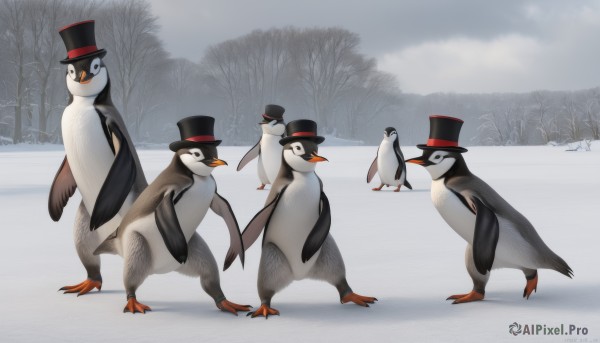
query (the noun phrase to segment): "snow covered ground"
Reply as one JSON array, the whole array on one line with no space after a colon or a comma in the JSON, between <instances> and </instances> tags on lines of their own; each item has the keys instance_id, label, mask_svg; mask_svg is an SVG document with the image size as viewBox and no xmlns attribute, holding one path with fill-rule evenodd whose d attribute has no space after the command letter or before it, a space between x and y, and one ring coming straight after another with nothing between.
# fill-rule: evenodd
<instances>
[{"instance_id":1,"label":"snow covered ground","mask_svg":"<svg viewBox=\"0 0 600 343\"><path fill-rule=\"evenodd\" d=\"M102 256L103 290L78 297L57 292L59 287L80 282L86 277L72 243L71 228L79 196L72 198L59 224L52 222L47 213L47 191L64 154L60 148L26 149L0 148L0 305L0 342L145 342L154 341L277 342L364 342L433 341L460 342L501 341L600 342L600 152L565 152L565 147L472 147L465 157L471 170L490 184L531 221L547 244L570 264L576 274L572 280L550 270L540 270L538 290L528 301L521 298L526 279L519 270L495 270L487 286L486 301L452 306L445 298L451 294L467 292L472 286L463 261L465 242L445 224L432 205L429 194L430 178L422 166L408 166L408 178L415 190L396 193L390 191L372 192L370 188L377 185L378 177L371 186L365 183L366 172L376 152L377 147L323 146L319 152L331 162L319 164L317 171L323 180L332 208L332 232L345 258L349 283L357 293L377 297L380 301L369 308L339 303L337 291L328 284L307 280L294 283L274 297L272 306L282 312L280 317L252 319L220 312L195 280L176 273L150 276L138 291L138 299L153 308L151 313L134 315L121 313L126 301L122 283L122 259L117 256ZM242 227L261 207L268 192L254 190L258 184L255 161L238 174L234 169L248 147L219 147L220 156L231 164L214 171L220 193L229 200ZM256 244L247 252L245 270L237 260L230 270L221 274L222 288L230 301L259 306L256 284L260 246ZM586 336L535 336L513 337L508 330L512 322L553 326L572 324L589 329ZM221 218L210 212L198 229L222 266L229 235ZM140 157L147 177L150 181L168 164L172 153L166 150L141 150ZM415 147L403 147L406 158L421 154Z\"/></svg>"}]
</instances>

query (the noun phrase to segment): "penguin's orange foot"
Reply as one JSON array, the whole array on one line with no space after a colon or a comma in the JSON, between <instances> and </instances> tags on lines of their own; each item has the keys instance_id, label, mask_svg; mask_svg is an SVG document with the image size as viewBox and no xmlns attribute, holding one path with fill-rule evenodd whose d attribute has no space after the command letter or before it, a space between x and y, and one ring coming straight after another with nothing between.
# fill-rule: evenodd
<instances>
[{"instance_id":1,"label":"penguin's orange foot","mask_svg":"<svg viewBox=\"0 0 600 343\"><path fill-rule=\"evenodd\" d=\"M362 296L352 292L346 295L341 299L341 303L343 304L345 303L352 302L358 305L366 307L369 307L368 303L369 304L374 304L379 299L372 297L370 297Z\"/></svg>"},{"instance_id":2,"label":"penguin's orange foot","mask_svg":"<svg viewBox=\"0 0 600 343\"><path fill-rule=\"evenodd\" d=\"M100 291L101 290L102 282L89 279L86 280L76 285L69 286L65 286L59 289L59 291L64 291L64 294L71 293L78 293L77 297L83 295L96 288Z\"/></svg>"},{"instance_id":3,"label":"penguin's orange foot","mask_svg":"<svg viewBox=\"0 0 600 343\"><path fill-rule=\"evenodd\" d=\"M446 300L454 300L453 304L465 303L470 302L483 300L485 295L476 291L471 291L471 292L467 294L463 294L453 295L447 298Z\"/></svg>"},{"instance_id":4,"label":"penguin's orange foot","mask_svg":"<svg viewBox=\"0 0 600 343\"><path fill-rule=\"evenodd\" d=\"M225 300L221 301L217 306L220 310L230 312L237 316L239 311L249 312L250 311L252 306L248 305L240 305L229 301L225 299Z\"/></svg>"},{"instance_id":5,"label":"penguin's orange foot","mask_svg":"<svg viewBox=\"0 0 600 343\"><path fill-rule=\"evenodd\" d=\"M527 283L523 293L523 297L527 299L529 299L529 296L535 291L537 292L538 275L536 274L534 278L530 280L527 280Z\"/></svg>"},{"instance_id":6,"label":"penguin's orange foot","mask_svg":"<svg viewBox=\"0 0 600 343\"><path fill-rule=\"evenodd\" d=\"M400 192L400 190L401 186L399 186L393 191L396 192Z\"/></svg>"},{"instance_id":7,"label":"penguin's orange foot","mask_svg":"<svg viewBox=\"0 0 600 343\"><path fill-rule=\"evenodd\" d=\"M262 304L256 311L247 313L247 316L251 316L253 318L260 316L264 316L267 320L269 315L278 315L280 314L278 310L271 308L267 305L266 304Z\"/></svg>"},{"instance_id":8,"label":"penguin's orange foot","mask_svg":"<svg viewBox=\"0 0 600 343\"><path fill-rule=\"evenodd\" d=\"M382 189L380 188L372 188L373 191L379 191Z\"/></svg>"},{"instance_id":9,"label":"penguin's orange foot","mask_svg":"<svg viewBox=\"0 0 600 343\"><path fill-rule=\"evenodd\" d=\"M127 303L123 310L124 313L129 312L133 313L134 314L137 312L144 314L145 314L145 311L151 311L151 308L148 306L138 302L137 301L135 297L130 297L132 298L129 298Z\"/></svg>"},{"instance_id":10,"label":"penguin's orange foot","mask_svg":"<svg viewBox=\"0 0 600 343\"><path fill-rule=\"evenodd\" d=\"M257 189L258 190L264 190L266 185L265 184L261 184Z\"/></svg>"}]
</instances>

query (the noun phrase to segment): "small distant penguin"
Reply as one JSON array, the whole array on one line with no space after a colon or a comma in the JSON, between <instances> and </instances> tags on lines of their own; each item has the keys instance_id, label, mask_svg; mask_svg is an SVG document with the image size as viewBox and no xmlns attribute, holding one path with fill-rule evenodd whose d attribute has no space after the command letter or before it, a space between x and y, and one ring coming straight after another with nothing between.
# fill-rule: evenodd
<instances>
[{"instance_id":1,"label":"small distant penguin","mask_svg":"<svg viewBox=\"0 0 600 343\"><path fill-rule=\"evenodd\" d=\"M218 308L237 315L237 311L249 311L251 307L228 302L221 289L217 264L208 246L196 231L209 208L224 219L229 231L230 239L230 249L225 261L224 270L228 268L239 254L243 266L244 251L240 233L236 218L228 202L217 193L216 183L211 173L215 167L226 165L225 161L218 159L217 148L221 141L215 139L213 131L214 118L207 116L194 116L183 119L177 123L182 138L169 146L175 153L170 165L151 183L134 203L122 222L117 232L99 247L97 253L116 253L124 258L124 281L127 297L127 303L123 312L144 313L151 308L136 301L136 290L149 275L175 271L193 277L200 277L201 286L214 300Z\"/></svg>"},{"instance_id":2,"label":"small distant penguin","mask_svg":"<svg viewBox=\"0 0 600 343\"><path fill-rule=\"evenodd\" d=\"M94 250L115 230L131 204L147 185L136 151L121 116L111 101L109 74L102 60L106 53L105 49L98 49L95 42L94 21L90 20L66 26L59 31L67 50L67 57L59 62L67 65L66 82L69 94L69 102L62 115L62 135L66 155L57 173L50 190L48 207L51 218L55 221L60 220L64 207L77 188L81 194L82 200L76 215L74 229L74 240L78 255L87 272L87 279L77 285L61 287L67 293L85 294L94 288L101 289L102 279L100 272L100 257L93 255Z\"/></svg>"},{"instance_id":3,"label":"small distant penguin","mask_svg":"<svg viewBox=\"0 0 600 343\"><path fill-rule=\"evenodd\" d=\"M424 151L422 156L410 159L405 162L423 165L432 177L431 194L433 204L447 223L468 243L465 256L467 270L473 281L473 289L470 293L453 295L448 298L454 300L454 304L483 300L486 287L492 268L511 268L523 270L527 281L522 296L528 299L532 292L537 290L538 276L537 269L543 268L552 269L571 278L573 273L569 265L546 245L528 220L508 203L493 189L486 183L470 172L462 155L468 149L458 146L458 139L463 121L453 117L435 115L430 117L430 134L427 144L416 145Z\"/></svg>"},{"instance_id":4,"label":"small distant penguin","mask_svg":"<svg viewBox=\"0 0 600 343\"><path fill-rule=\"evenodd\" d=\"M237 170L238 172L248 163L258 156L258 173L261 184L256 190L263 190L267 184L272 184L277 177L281 164L281 156L282 148L278 141L283 137L285 130L285 125L283 120L283 116L285 109L280 105L270 104L265 106L265 113L261 115L263 119L259 124L262 130L262 135L258 142L247 152L238 165Z\"/></svg>"},{"instance_id":5,"label":"small distant penguin","mask_svg":"<svg viewBox=\"0 0 600 343\"><path fill-rule=\"evenodd\" d=\"M384 185L388 186L392 185L397 187L393 192L399 192L402 185L412 190L412 187L407 179L406 165L403 154L400 148L398 135L396 129L392 127L387 127L384 132L383 139L378 149L377 154L368 171L367 178L367 183L370 183L375 174L378 173L381 181L380 186L371 190L376 191L380 191Z\"/></svg>"},{"instance_id":6,"label":"small distant penguin","mask_svg":"<svg viewBox=\"0 0 600 343\"><path fill-rule=\"evenodd\" d=\"M293 281L308 278L326 281L337 288L342 303L351 302L364 306L374 303L378 299L358 295L353 292L346 280L344 262L336 244L329 232L331 221L329 201L323 190L323 184L315 172L316 162L328 161L324 157L317 155L318 145L324 141L324 137L317 136L317 124L311 120L296 120L287 124L286 129L287 136L279 141L283 148L282 166L269 194L263 209L257 213L247 226L242 235L244 247L249 248L264 230L258 280L258 291L261 302L260 308L248 314L254 317L261 316L278 315L279 311L270 307L272 297Z\"/></svg>"}]
</instances>

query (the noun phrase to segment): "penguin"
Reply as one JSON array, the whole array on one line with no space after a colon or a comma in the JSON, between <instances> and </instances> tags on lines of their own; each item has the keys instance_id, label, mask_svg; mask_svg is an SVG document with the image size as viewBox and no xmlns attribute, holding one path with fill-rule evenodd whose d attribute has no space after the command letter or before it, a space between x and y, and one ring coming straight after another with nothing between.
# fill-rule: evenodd
<instances>
[{"instance_id":1,"label":"penguin","mask_svg":"<svg viewBox=\"0 0 600 343\"><path fill-rule=\"evenodd\" d=\"M209 208L224 219L229 231L230 239L230 249L225 261L223 270L227 270L238 254L243 266L244 258L244 251L238 224L230 205L217 191L216 183L211 173L215 167L227 165L225 161L218 159L217 147L221 141L215 139L213 132L214 118L209 116L191 116L183 119L177 123L182 139L170 144L170 149L175 152L170 164L140 195L124 218L115 234L102 244L95 253L107 253L118 254L124 258L124 282L127 298L127 303L123 312L144 313L151 308L136 300L136 291L148 275L175 271L193 277L200 277L201 286L214 300L218 308L237 315L237 311L250 311L249 305L241 305L228 301L221 290L217 265L215 259L206 243L196 231L197 226L201 223Z\"/></svg>"},{"instance_id":2,"label":"penguin","mask_svg":"<svg viewBox=\"0 0 600 343\"><path fill-rule=\"evenodd\" d=\"M380 191L384 185L388 186L392 185L397 187L393 192L399 192L402 185L412 190L412 187L407 179L406 165L404 161L404 157L400 148L398 135L396 129L392 127L387 127L384 131L383 139L378 149L377 154L368 171L367 178L367 183L370 183L375 174L378 173L381 180L380 186L372 189L374 191Z\"/></svg>"},{"instance_id":3,"label":"penguin","mask_svg":"<svg viewBox=\"0 0 600 343\"><path fill-rule=\"evenodd\" d=\"M485 288L492 269L503 268L521 269L526 278L526 285L522 296L528 300L533 291L537 291L538 277L538 269L552 269L570 278L574 275L567 263L547 246L527 218L515 209L492 188L469 170L462 154L468 150L458 145L458 138L463 121L453 117L434 115L430 117L430 135L427 144L418 144L418 148L423 150L422 156L410 159L405 162L422 165L432 177L431 196L434 206L452 229L467 242L465 257L467 270L473 282L473 288L470 293L453 295L447 298L455 304L483 300L485 295Z\"/></svg>"},{"instance_id":4,"label":"penguin","mask_svg":"<svg viewBox=\"0 0 600 343\"><path fill-rule=\"evenodd\" d=\"M100 257L93 255L94 250L115 230L131 204L147 185L136 151L123 120L111 100L109 74L102 59L106 54L106 50L96 48L93 19L62 27L59 32L67 49L67 57L59 62L68 66L65 77L69 96L69 102L63 113L61 122L62 134L66 155L54 179L49 194L48 206L50 217L55 221L60 221L64 207L77 188L81 194L82 200L76 215L74 229L74 240L78 255L87 272L87 279L78 284L60 288L67 293L85 294L94 288L101 289Z\"/></svg>"},{"instance_id":5,"label":"penguin","mask_svg":"<svg viewBox=\"0 0 600 343\"><path fill-rule=\"evenodd\" d=\"M248 163L258 156L258 173L261 184L256 190L263 190L267 184L272 184L277 177L281 163L281 156L282 148L278 141L283 137L285 126L283 119L283 115L286 110L281 106L273 104L268 104L265 108L264 114L261 115L263 119L260 123L262 131L262 135L258 142L244 155L237 168L238 172Z\"/></svg>"},{"instance_id":6,"label":"penguin","mask_svg":"<svg viewBox=\"0 0 600 343\"><path fill-rule=\"evenodd\" d=\"M326 161L324 157L317 155L318 145L324 141L324 137L317 136L317 125L314 121L305 119L289 122L286 127L287 136L279 141L283 147L282 158L282 166L273 184L263 209L256 214L242 233L243 244L246 249L252 245L264 229L261 256L258 275L258 292L262 305L255 311L247 313L251 317L275 315L279 315L279 311L271 307L271 300L274 295L295 280L309 278L325 281L337 287L342 303L352 302L366 307L375 302L376 298L358 295L352 291L346 279L344 262L335 241L329 232L331 221L330 205L327 197L323 190L323 183L315 172L316 163Z\"/></svg>"}]
</instances>

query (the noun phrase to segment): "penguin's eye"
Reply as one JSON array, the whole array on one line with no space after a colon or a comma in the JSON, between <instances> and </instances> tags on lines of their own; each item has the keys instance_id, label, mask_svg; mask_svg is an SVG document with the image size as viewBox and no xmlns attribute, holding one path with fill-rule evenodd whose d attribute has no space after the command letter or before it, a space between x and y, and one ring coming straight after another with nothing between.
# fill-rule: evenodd
<instances>
[{"instance_id":1,"label":"penguin's eye","mask_svg":"<svg viewBox=\"0 0 600 343\"><path fill-rule=\"evenodd\" d=\"M95 58L92 62L90 66L90 72L91 74L96 75L99 73L100 69L100 58Z\"/></svg>"},{"instance_id":2,"label":"penguin's eye","mask_svg":"<svg viewBox=\"0 0 600 343\"><path fill-rule=\"evenodd\" d=\"M72 64L69 64L67 69L67 73L69 77L73 80L75 80L76 77L76 73L75 68Z\"/></svg>"},{"instance_id":3,"label":"penguin's eye","mask_svg":"<svg viewBox=\"0 0 600 343\"><path fill-rule=\"evenodd\" d=\"M298 156L302 155L305 153L304 148L301 143L297 142L291 145L291 148L294 154Z\"/></svg>"},{"instance_id":4,"label":"penguin's eye","mask_svg":"<svg viewBox=\"0 0 600 343\"><path fill-rule=\"evenodd\" d=\"M398 134L396 133L398 132L394 131L389 135L393 135Z\"/></svg>"},{"instance_id":5,"label":"penguin's eye","mask_svg":"<svg viewBox=\"0 0 600 343\"><path fill-rule=\"evenodd\" d=\"M434 158L435 160L439 160L442 156L440 155L436 155Z\"/></svg>"},{"instance_id":6,"label":"penguin's eye","mask_svg":"<svg viewBox=\"0 0 600 343\"><path fill-rule=\"evenodd\" d=\"M190 149L188 153L193 156L194 156L196 160L199 160L204 158L204 157L201 151L197 148L192 148L194 149Z\"/></svg>"}]
</instances>

